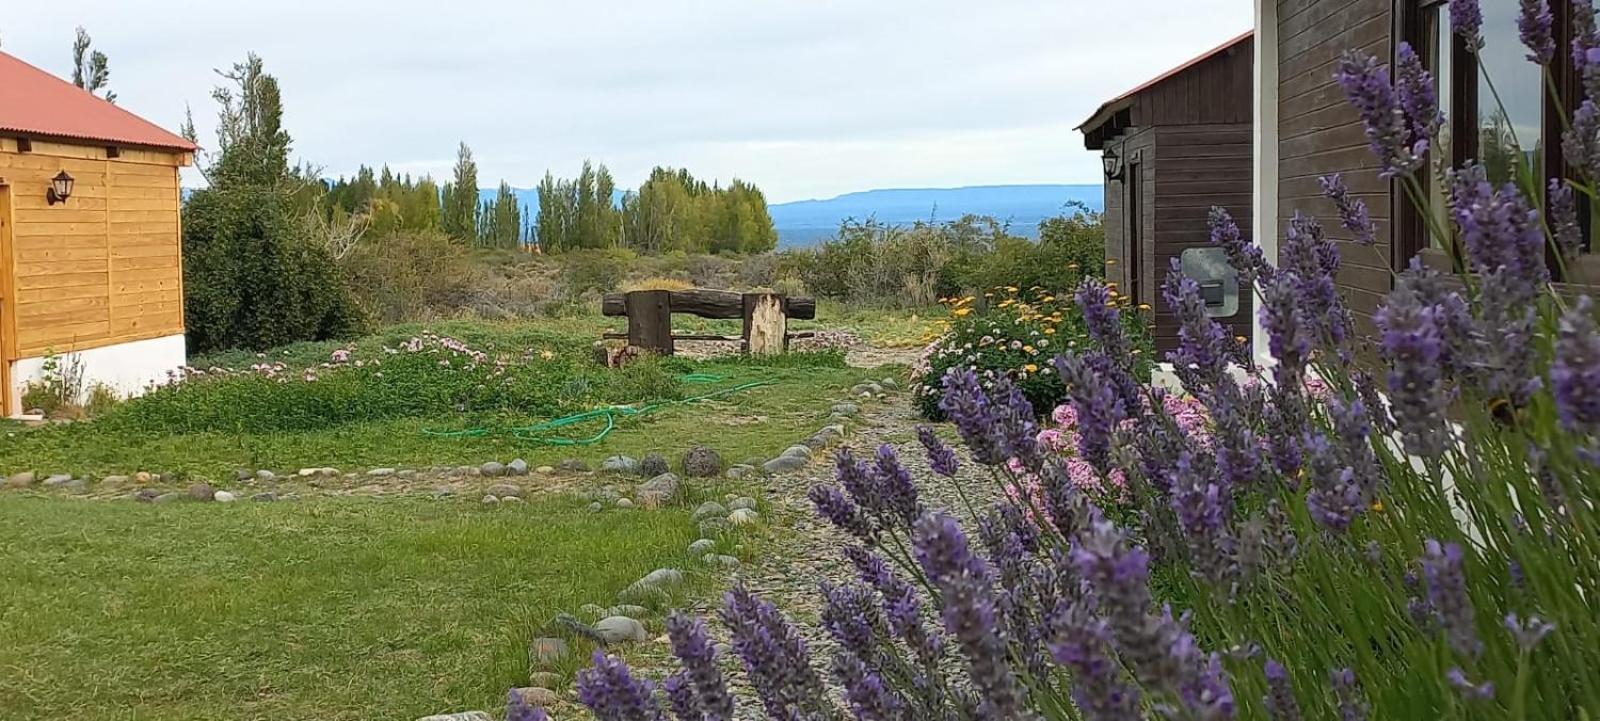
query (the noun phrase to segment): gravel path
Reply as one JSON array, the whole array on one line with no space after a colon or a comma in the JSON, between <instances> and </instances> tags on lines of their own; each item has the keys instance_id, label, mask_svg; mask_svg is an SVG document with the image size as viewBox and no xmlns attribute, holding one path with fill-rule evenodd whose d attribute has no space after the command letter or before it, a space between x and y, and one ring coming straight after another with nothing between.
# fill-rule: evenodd
<instances>
[{"instance_id":1,"label":"gravel path","mask_svg":"<svg viewBox=\"0 0 1600 721\"><path fill-rule=\"evenodd\" d=\"M834 483L831 451L802 471L766 479L767 498L782 526L774 531L773 554L740 570L729 582L740 580L759 595L774 602L801 627L819 673L832 684L826 667L835 644L817 624L822 603L819 585L822 581L842 582L854 578L853 570L840 553L849 537L815 516L806 494L813 485ZM956 484L980 508L994 499L994 485L988 476L974 471L963 455L963 467L954 480L932 473L914 432L919 421L909 393L897 393L880 403L867 405L853 433L843 444L866 456L882 443L892 443L900 452L901 458L919 484L922 500L929 508L946 510L966 520L965 506L956 490ZM740 702L739 719L762 719L759 703L746 684L736 659L724 647L726 665ZM715 619L721 598L704 599L696 609L706 619ZM727 633L720 623L712 622L707 625L718 640L727 641Z\"/></svg>"}]
</instances>

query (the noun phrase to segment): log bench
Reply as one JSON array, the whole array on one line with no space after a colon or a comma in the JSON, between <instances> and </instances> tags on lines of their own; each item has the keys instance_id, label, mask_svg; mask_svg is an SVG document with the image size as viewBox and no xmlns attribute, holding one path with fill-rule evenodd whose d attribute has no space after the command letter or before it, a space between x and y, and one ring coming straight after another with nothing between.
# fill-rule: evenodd
<instances>
[{"instance_id":1,"label":"log bench","mask_svg":"<svg viewBox=\"0 0 1600 721\"><path fill-rule=\"evenodd\" d=\"M815 319L815 299L771 293L745 293L697 288L682 290L645 290L606 294L602 300L602 315L608 317L626 317L628 321L627 333L605 333L604 339L627 339L628 345L666 355L674 354L677 340L739 342L743 352L755 355L770 355L786 352L790 339L812 337L813 333L789 333L788 319ZM685 313L708 319L743 319L741 336L730 336L707 334L674 334L671 319L674 313Z\"/></svg>"}]
</instances>

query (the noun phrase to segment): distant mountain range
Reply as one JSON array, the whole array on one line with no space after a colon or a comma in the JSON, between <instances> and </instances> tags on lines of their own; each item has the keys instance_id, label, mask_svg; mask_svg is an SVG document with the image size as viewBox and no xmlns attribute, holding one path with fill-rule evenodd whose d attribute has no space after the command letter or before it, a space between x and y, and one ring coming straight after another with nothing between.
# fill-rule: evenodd
<instances>
[{"instance_id":1,"label":"distant mountain range","mask_svg":"<svg viewBox=\"0 0 1600 721\"><path fill-rule=\"evenodd\" d=\"M1038 185L1002 185L912 189L883 189L854 192L827 199L771 204L769 210L779 235L780 247L807 247L832 237L844 219L865 220L872 217L880 222L898 225L930 220L950 221L967 214L988 215L1009 223L1013 233L1028 237L1036 237L1039 221L1065 212L1068 203L1079 201L1095 212L1103 209L1103 187L1098 184L1042 184ZM522 204L532 212L538 208L535 189L512 189ZM479 192L483 200L493 200L497 190L485 189Z\"/></svg>"}]
</instances>

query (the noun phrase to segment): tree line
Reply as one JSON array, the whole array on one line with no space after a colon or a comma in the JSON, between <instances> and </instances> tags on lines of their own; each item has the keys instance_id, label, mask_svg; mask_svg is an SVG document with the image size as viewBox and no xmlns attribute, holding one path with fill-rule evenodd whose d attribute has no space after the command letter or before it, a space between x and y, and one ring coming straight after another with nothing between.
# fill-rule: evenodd
<instances>
[{"instance_id":1,"label":"tree line","mask_svg":"<svg viewBox=\"0 0 1600 721\"><path fill-rule=\"evenodd\" d=\"M576 179L558 179L548 172L537 189L539 208L534 226L538 245L551 251L622 247L648 254L671 252L700 253L758 253L774 249L778 238L763 194L754 185L735 179L725 188L696 179L687 170L656 167L639 189L618 194L608 168L585 161Z\"/></svg>"}]
</instances>

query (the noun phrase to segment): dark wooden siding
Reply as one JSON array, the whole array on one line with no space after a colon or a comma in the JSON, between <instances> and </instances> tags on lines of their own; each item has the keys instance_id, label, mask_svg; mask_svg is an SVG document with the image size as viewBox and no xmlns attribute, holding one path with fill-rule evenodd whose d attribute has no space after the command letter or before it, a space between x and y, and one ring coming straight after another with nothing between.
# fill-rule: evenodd
<instances>
[{"instance_id":1,"label":"dark wooden siding","mask_svg":"<svg viewBox=\"0 0 1600 721\"><path fill-rule=\"evenodd\" d=\"M1139 236L1143 244L1141 277L1143 284L1141 296L1135 302L1152 302L1150 280L1154 247L1156 184L1156 130L1133 128L1125 136L1115 141L1118 151L1127 162L1140 165L1138 174L1143 188ZM1124 180L1108 181L1105 185L1106 196L1103 223L1108 264L1106 271L1107 280L1116 283L1119 292L1130 292L1133 287L1131 275L1133 270L1129 262L1129 224L1134 221L1129 215L1127 178L1130 173L1124 172Z\"/></svg>"},{"instance_id":2,"label":"dark wooden siding","mask_svg":"<svg viewBox=\"0 0 1600 721\"><path fill-rule=\"evenodd\" d=\"M1138 128L1170 125L1252 123L1252 69L1253 45L1247 39L1176 74L1139 93L1131 107L1132 124Z\"/></svg>"},{"instance_id":3,"label":"dark wooden siding","mask_svg":"<svg viewBox=\"0 0 1600 721\"><path fill-rule=\"evenodd\" d=\"M1153 290L1152 298L1159 298L1159 288L1173 259L1189 248L1210 247L1207 216L1212 206L1225 207L1246 230L1252 215L1252 126L1248 123L1161 126L1156 129L1156 149L1162 161L1155 188L1153 250L1147 253L1147 287ZM1177 346L1177 320L1164 303L1154 301L1156 348L1161 352ZM1235 335L1250 335L1253 302L1247 288L1241 295L1237 314L1216 320L1229 326Z\"/></svg>"},{"instance_id":4,"label":"dark wooden siding","mask_svg":"<svg viewBox=\"0 0 1600 721\"><path fill-rule=\"evenodd\" d=\"M1365 201L1378 227L1378 247L1364 248L1345 241L1339 244L1344 266L1338 279L1362 335L1372 334L1371 317L1390 288L1390 220L1393 216L1390 183L1377 178L1377 162L1369 151L1359 119L1333 78L1337 60L1346 49L1357 49L1386 58L1392 57L1392 0L1281 0L1277 3L1279 40L1278 129L1279 175L1278 203L1279 231L1298 210L1319 219L1330 239L1349 241L1352 236L1337 224L1333 206L1321 196L1318 177L1340 172L1353 194Z\"/></svg>"}]
</instances>

